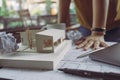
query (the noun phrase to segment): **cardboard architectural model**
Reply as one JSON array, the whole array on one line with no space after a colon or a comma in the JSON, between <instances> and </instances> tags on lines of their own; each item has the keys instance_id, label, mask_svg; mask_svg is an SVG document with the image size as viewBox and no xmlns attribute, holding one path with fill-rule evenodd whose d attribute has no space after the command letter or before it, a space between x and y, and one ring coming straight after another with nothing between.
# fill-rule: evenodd
<instances>
[{"instance_id":1,"label":"cardboard architectural model","mask_svg":"<svg viewBox=\"0 0 120 80\"><path fill-rule=\"evenodd\" d=\"M0 66L5 67L21 68L34 69L50 69L52 70L56 68L57 66L57 65L71 47L72 46L71 44L71 40L65 40L65 29L63 28L64 29L60 29L54 28L56 29L50 28L52 29L44 30L45 31L37 30L32 30L30 36L31 34L32 40L30 41L35 41L36 44L32 44L35 48L36 49L32 49L27 46L29 46L28 39L28 34L27 36L26 32L22 32L21 34L22 40L23 38L22 43L19 47L18 52L14 53L16 54L2 55L0 57Z\"/></svg>"},{"instance_id":2,"label":"cardboard architectural model","mask_svg":"<svg viewBox=\"0 0 120 80\"><path fill-rule=\"evenodd\" d=\"M30 38L32 42L32 47L35 47L36 45L35 41L36 43L35 36L36 33L42 31L40 30L29 30L30 34L30 35L27 34L26 30L25 32L20 32L21 40L22 45L27 46L31 45L30 44L28 38L29 35Z\"/></svg>"},{"instance_id":3,"label":"cardboard architectural model","mask_svg":"<svg viewBox=\"0 0 120 80\"><path fill-rule=\"evenodd\" d=\"M59 46L60 46L63 41L64 43L65 35L65 30L55 29L50 29L36 33L36 44L37 52L48 53L52 53L56 51L58 47Z\"/></svg>"},{"instance_id":4,"label":"cardboard architectural model","mask_svg":"<svg viewBox=\"0 0 120 80\"><path fill-rule=\"evenodd\" d=\"M47 54L42 53L38 53L34 51L29 52L27 51L19 51L18 53L11 55L10 54L6 55L1 55L0 58L0 66L5 67L18 68L33 69L47 69L51 70L56 69L58 64L59 64L60 60L63 59L64 55L68 52L71 47L71 42L70 40L66 40L59 46L58 46L59 48L56 52L48 54L46 53Z\"/></svg>"}]
</instances>

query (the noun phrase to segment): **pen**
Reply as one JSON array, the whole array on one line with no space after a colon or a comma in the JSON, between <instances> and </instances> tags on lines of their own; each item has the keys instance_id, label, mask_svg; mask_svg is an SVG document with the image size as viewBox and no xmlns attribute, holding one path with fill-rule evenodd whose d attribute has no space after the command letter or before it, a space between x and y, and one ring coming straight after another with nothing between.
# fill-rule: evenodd
<instances>
[{"instance_id":1,"label":"pen","mask_svg":"<svg viewBox=\"0 0 120 80\"><path fill-rule=\"evenodd\" d=\"M104 80L120 80L120 74L119 73L115 73L109 72L110 73L104 72L98 72L85 70L76 69L64 68L63 69L61 68L59 69L57 70L59 70L69 74L77 75L82 77L93 78L102 78Z\"/></svg>"},{"instance_id":2,"label":"pen","mask_svg":"<svg viewBox=\"0 0 120 80\"><path fill-rule=\"evenodd\" d=\"M81 58L87 56L92 53L98 51L102 49L105 49L103 48L98 48L100 49L90 51L85 53L81 53L77 58Z\"/></svg>"}]
</instances>

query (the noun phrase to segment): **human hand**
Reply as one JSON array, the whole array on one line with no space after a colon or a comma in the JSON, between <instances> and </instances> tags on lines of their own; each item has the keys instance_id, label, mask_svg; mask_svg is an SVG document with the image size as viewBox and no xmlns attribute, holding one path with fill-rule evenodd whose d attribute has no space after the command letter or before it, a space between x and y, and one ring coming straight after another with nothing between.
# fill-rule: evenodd
<instances>
[{"instance_id":1,"label":"human hand","mask_svg":"<svg viewBox=\"0 0 120 80\"><path fill-rule=\"evenodd\" d=\"M79 49L80 48L84 48L82 49L87 50L92 47L94 50L99 48L100 47L107 47L108 46L105 41L104 38L104 36L102 35L95 35L93 34L83 39L81 39L78 41L74 43L78 46L75 48Z\"/></svg>"}]
</instances>

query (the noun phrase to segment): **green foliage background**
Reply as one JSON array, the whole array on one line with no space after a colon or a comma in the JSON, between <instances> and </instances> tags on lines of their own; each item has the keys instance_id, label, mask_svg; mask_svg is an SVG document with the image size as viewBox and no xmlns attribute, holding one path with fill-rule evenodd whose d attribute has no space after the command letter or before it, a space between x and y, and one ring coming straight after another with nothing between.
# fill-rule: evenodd
<instances>
[{"instance_id":1,"label":"green foliage background","mask_svg":"<svg viewBox=\"0 0 120 80\"><path fill-rule=\"evenodd\" d=\"M6 1L7 0L2 0L2 6L0 10L0 16L5 16L3 17L9 16L9 12L7 8Z\"/></svg>"}]
</instances>

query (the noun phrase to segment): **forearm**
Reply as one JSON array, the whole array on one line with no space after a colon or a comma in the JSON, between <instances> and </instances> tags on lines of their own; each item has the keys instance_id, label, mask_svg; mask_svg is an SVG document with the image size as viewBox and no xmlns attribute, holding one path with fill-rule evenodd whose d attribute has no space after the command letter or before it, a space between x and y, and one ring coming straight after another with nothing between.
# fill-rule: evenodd
<instances>
[{"instance_id":1,"label":"forearm","mask_svg":"<svg viewBox=\"0 0 120 80\"><path fill-rule=\"evenodd\" d=\"M86 50L92 47L94 48L92 49L97 49L102 46L103 47L107 47L107 45L104 40L105 29L106 27L107 17L109 4L109 0L92 0L93 2L92 6L93 4L93 22L91 31L92 31L90 36L86 37L85 40L84 39L82 43L79 43L81 44L77 46L78 50L80 48L84 48L82 49Z\"/></svg>"},{"instance_id":2,"label":"forearm","mask_svg":"<svg viewBox=\"0 0 120 80\"><path fill-rule=\"evenodd\" d=\"M109 0L93 0L93 21L92 28L106 28L107 17L109 4Z\"/></svg>"},{"instance_id":3,"label":"forearm","mask_svg":"<svg viewBox=\"0 0 120 80\"><path fill-rule=\"evenodd\" d=\"M58 18L58 22L61 23L66 23L66 26L70 26L70 22L69 9L70 4L71 0L59 0L59 7Z\"/></svg>"}]
</instances>

